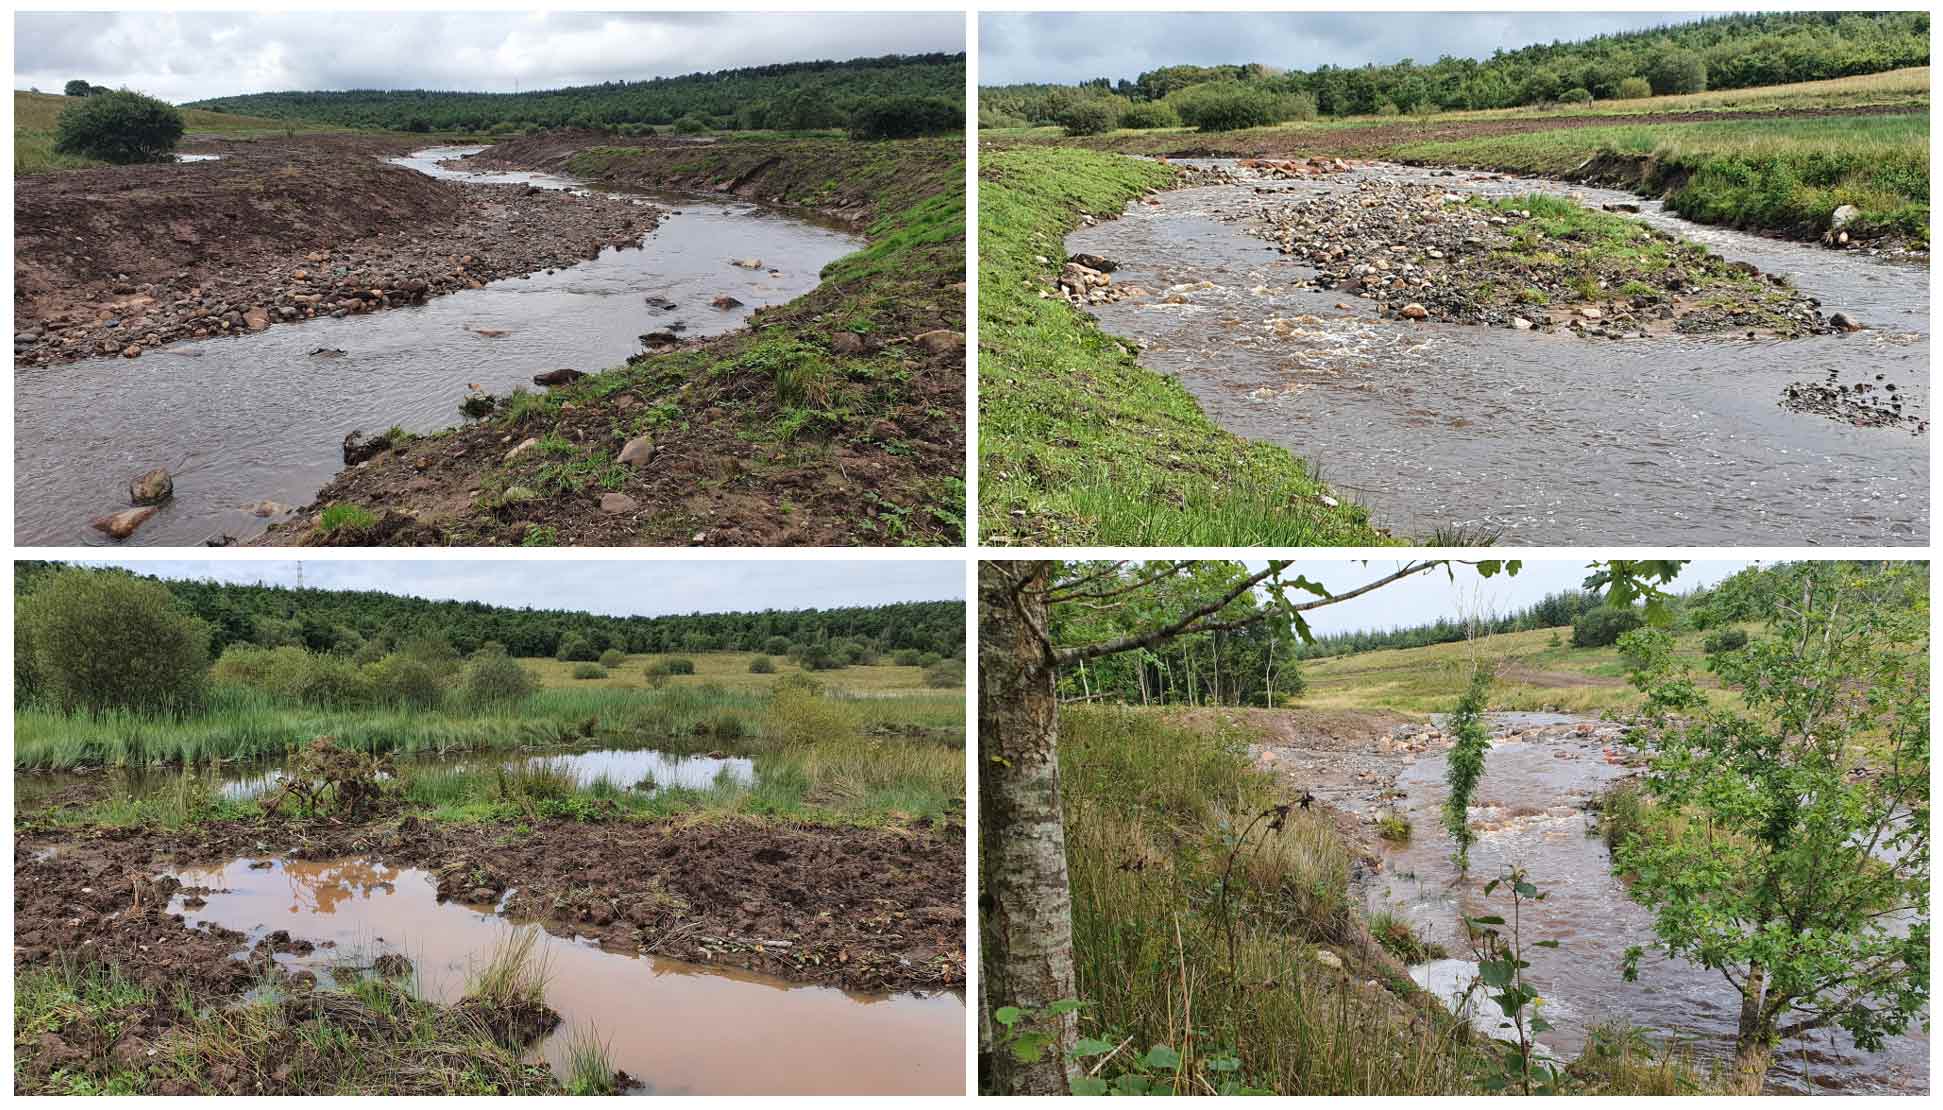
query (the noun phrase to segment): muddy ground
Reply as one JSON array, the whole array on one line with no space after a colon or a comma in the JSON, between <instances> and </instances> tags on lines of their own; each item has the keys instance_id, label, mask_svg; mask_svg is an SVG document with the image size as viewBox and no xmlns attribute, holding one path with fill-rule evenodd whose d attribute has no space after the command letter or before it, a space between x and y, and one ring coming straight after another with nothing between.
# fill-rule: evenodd
<instances>
[{"instance_id":1,"label":"muddy ground","mask_svg":"<svg viewBox=\"0 0 1943 1110\"><path fill-rule=\"evenodd\" d=\"M891 266L845 281L830 279L805 298L754 313L745 330L701 341L660 343L559 407L514 426L495 418L396 446L341 472L301 514L253 542L268 545L665 545L810 546L958 542L962 535L965 377L964 244L961 226L956 237L914 248ZM610 189L708 191L806 210L862 228L923 198L962 190L962 148L943 141L860 144L831 141L705 144L572 133L510 140L473 164L571 174ZM511 454L524 442L551 434L587 453L616 458L636 439L652 445L651 459L615 472L625 479L561 492L548 488L548 460L538 451ZM751 349L782 335L798 340L787 359L820 372L815 394L792 406L779 398L775 355ZM372 526L325 533L317 526L324 507L357 503L379 517ZM817 410L802 432L779 430L806 415L791 408ZM506 490L532 490L539 496L507 498Z\"/></svg>"},{"instance_id":2,"label":"muddy ground","mask_svg":"<svg viewBox=\"0 0 1943 1110\"><path fill-rule=\"evenodd\" d=\"M610 949L755 970L785 979L865 991L942 990L964 984L965 937L963 825L924 831L806 826L754 821L621 823L539 822L526 831L499 824L436 824L409 816L365 824L213 822L178 830L113 827L18 833L15 845L15 966L31 968L81 950L155 986L186 981L196 993L220 998L243 990L268 960L267 951L233 961L241 936L189 930L164 911L178 884L161 874L174 868L277 855L310 860L356 856L435 872L441 898L489 908L514 888L504 910L514 920L537 922L555 935L587 937Z\"/></svg>"},{"instance_id":3,"label":"muddy ground","mask_svg":"<svg viewBox=\"0 0 1943 1110\"><path fill-rule=\"evenodd\" d=\"M637 245L660 218L658 210L610 198L510 186L490 188L440 181L383 161L427 141L352 134L254 140L205 140L184 150L221 156L217 161L110 167L34 175L15 181L15 352L17 365L44 365L113 354L134 357L179 340L252 333L285 321L371 312L584 260L608 246Z\"/></svg>"}]
</instances>

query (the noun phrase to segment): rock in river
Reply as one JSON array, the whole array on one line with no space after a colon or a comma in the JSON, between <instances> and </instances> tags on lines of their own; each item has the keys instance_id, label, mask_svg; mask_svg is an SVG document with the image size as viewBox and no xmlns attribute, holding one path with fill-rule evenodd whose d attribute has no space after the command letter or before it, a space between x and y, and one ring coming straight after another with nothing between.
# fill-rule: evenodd
<instances>
[{"instance_id":1,"label":"rock in river","mask_svg":"<svg viewBox=\"0 0 1943 1110\"><path fill-rule=\"evenodd\" d=\"M354 430L345 436L342 445L342 455L345 465L352 466L363 462L391 449L395 445L389 432L368 438L364 437L360 430Z\"/></svg>"},{"instance_id":2,"label":"rock in river","mask_svg":"<svg viewBox=\"0 0 1943 1110\"><path fill-rule=\"evenodd\" d=\"M714 307L721 310L729 310L743 306L743 302L731 296L725 294L716 296L710 303Z\"/></svg>"},{"instance_id":3,"label":"rock in river","mask_svg":"<svg viewBox=\"0 0 1943 1110\"><path fill-rule=\"evenodd\" d=\"M583 372L569 368L562 368L535 375L533 379L535 384L545 386L568 385L588 376Z\"/></svg>"},{"instance_id":4,"label":"rock in river","mask_svg":"<svg viewBox=\"0 0 1943 1110\"><path fill-rule=\"evenodd\" d=\"M159 505L171 498L173 491L172 477L166 469L157 467L141 474L130 482L129 489L130 503L136 507Z\"/></svg>"},{"instance_id":5,"label":"rock in river","mask_svg":"<svg viewBox=\"0 0 1943 1110\"><path fill-rule=\"evenodd\" d=\"M158 507L148 506L124 510L92 520L91 526L117 540L123 540L131 535L144 523L159 511Z\"/></svg>"}]
</instances>

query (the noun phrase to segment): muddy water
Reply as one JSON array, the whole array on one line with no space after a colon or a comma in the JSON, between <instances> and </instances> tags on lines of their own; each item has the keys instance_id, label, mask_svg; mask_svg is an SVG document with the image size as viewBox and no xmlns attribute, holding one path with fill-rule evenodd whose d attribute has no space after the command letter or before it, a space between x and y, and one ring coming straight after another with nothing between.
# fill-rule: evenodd
<instances>
[{"instance_id":1,"label":"muddy water","mask_svg":"<svg viewBox=\"0 0 1943 1110\"><path fill-rule=\"evenodd\" d=\"M1638 196L1533 179L1474 181L1395 166L1374 166L1316 180L1183 189L1068 237L1067 248L1117 260L1116 283L1143 286L1155 295L1092 308L1106 330L1142 343L1142 364L1177 377L1220 425L1315 460L1329 481L1372 508L1376 521L1401 535L1420 537L1453 525L1499 534L1509 544L1922 544L1929 533L1928 437L1893 428L1859 428L1779 408L1783 388L1793 382L1821 382L1835 368L1845 384L1883 374L1920 418L1928 416L1928 269L1690 223L1646 201L1639 219L1704 243L1718 254L1788 276L1829 311L1845 311L1870 326L1862 333L1788 340L1671 337L1616 342L1451 324L1410 324L1378 320L1373 302L1339 291L1290 288L1316 272L1251 233L1251 215L1307 195L1350 189L1362 177L1410 180L1450 191L1490 194L1559 193L1596 205ZM1313 316L1280 335L1273 321ZM1177 285L1188 303L1159 303Z\"/></svg>"},{"instance_id":2,"label":"muddy water","mask_svg":"<svg viewBox=\"0 0 1943 1110\"><path fill-rule=\"evenodd\" d=\"M126 543L193 545L216 533L247 539L270 523L247 508L267 500L288 507L304 505L341 467L340 441L353 428L375 433L396 424L420 433L458 423L457 406L472 384L502 395L544 370L567 367L591 371L616 365L641 348L637 337L681 321L692 338L735 330L755 308L790 301L816 287L822 267L862 245L857 237L764 208L721 198L679 197L655 202L674 211L635 249L609 249L594 260L374 314L277 325L257 335L175 344L137 360L109 358L15 372L16 543L39 545L109 544L87 521L127 505L126 482L152 466L166 466L175 474L175 498ZM489 188L531 184L565 188L573 183L544 175L477 173L438 165L473 148L437 148L400 161L416 169ZM718 294L730 294L746 306L726 312L709 306ZM671 312L648 307L647 296L676 302ZM761 259L760 270L738 269L731 259ZM311 355L319 348L345 352L332 358ZM476 329L505 331L495 339Z\"/></svg>"},{"instance_id":3,"label":"muddy water","mask_svg":"<svg viewBox=\"0 0 1943 1110\"><path fill-rule=\"evenodd\" d=\"M1407 918L1425 938L1443 945L1452 957L1412 969L1419 983L1447 998L1464 991L1475 976L1459 918L1494 913L1509 917L1506 898L1482 899L1478 888L1512 864L1525 867L1547 897L1522 913L1528 939L1556 939L1561 947L1526 952L1552 1030L1538 1039L1553 1056L1569 1059L1583 1049L1588 1028L1615 1018L1644 1027L1658 1040L1679 1043L1704 1062L1732 1059L1739 995L1717 974L1679 960L1650 956L1642 962L1638 982L1624 983L1618 970L1626 947L1652 941L1652 914L1631 900L1610 869L1609 854L1584 811L1592 799L1628 770L1607 760L1606 739L1570 739L1508 743L1495 734L1470 817L1482 832L1472 849L1470 879L1457 885L1450 839L1440 830L1447 759L1442 753L1408 766L1396 782L1415 835L1407 846L1383 844L1384 867L1364 885L1368 906ZM1873 1053L1861 1052L1839 1031L1790 1045L1769 1074L1769 1089L1778 1093L1921 1093L1929 1088L1928 1039L1920 1026ZM1503 714L1492 717L1494 730L1566 723L1573 718L1533 714Z\"/></svg>"},{"instance_id":4,"label":"muddy water","mask_svg":"<svg viewBox=\"0 0 1943 1110\"><path fill-rule=\"evenodd\" d=\"M550 975L545 1000L562 1015L562 1025L535 1049L563 1075L564 1053L574 1030L592 1027L608 1043L611 1062L644 1084L635 1094L946 1094L963 1092L965 1015L962 1000L950 993L927 997L870 995L796 985L758 974L604 951L594 945L542 933L539 947ZM174 872L187 888L207 887L206 904L190 911L179 893L170 906L191 927L214 924L246 933L250 944L279 929L320 946L312 954L277 956L286 967L311 971L326 985L363 974L379 954L400 953L415 961L419 992L443 1003L462 997L469 972L483 965L513 925L489 908L438 902L432 874L358 859L318 861L239 859L223 867Z\"/></svg>"},{"instance_id":5,"label":"muddy water","mask_svg":"<svg viewBox=\"0 0 1943 1110\"><path fill-rule=\"evenodd\" d=\"M622 790L675 788L707 789L721 782L748 784L755 781L754 761L742 757L671 754L651 749L606 748L519 755L418 756L396 760L398 767L421 771L440 770L485 771L518 763L550 767L570 774L584 788L603 778ZM171 790L185 772L174 767L113 768L95 772L20 771L14 776L15 796L22 805L35 806L65 790L87 784L118 797L148 797ZM255 797L275 788L284 778L282 767L269 760L224 767L211 787L219 796L235 801Z\"/></svg>"}]
</instances>

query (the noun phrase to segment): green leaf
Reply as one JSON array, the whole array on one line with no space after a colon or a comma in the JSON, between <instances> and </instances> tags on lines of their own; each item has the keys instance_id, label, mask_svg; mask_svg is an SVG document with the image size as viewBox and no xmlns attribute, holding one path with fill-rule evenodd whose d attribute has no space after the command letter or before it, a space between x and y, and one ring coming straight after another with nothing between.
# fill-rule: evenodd
<instances>
[{"instance_id":1,"label":"green leaf","mask_svg":"<svg viewBox=\"0 0 1943 1110\"><path fill-rule=\"evenodd\" d=\"M1144 1062L1148 1067L1165 1070L1174 1070L1180 1066L1181 1060L1177 1052L1168 1045L1154 1045L1148 1052L1144 1058Z\"/></svg>"},{"instance_id":2,"label":"green leaf","mask_svg":"<svg viewBox=\"0 0 1943 1110\"><path fill-rule=\"evenodd\" d=\"M1045 1008L1044 1013L1048 1015L1062 1015L1078 1011L1084 1007L1085 1003L1075 999L1064 999L1053 1002Z\"/></svg>"},{"instance_id":3,"label":"green leaf","mask_svg":"<svg viewBox=\"0 0 1943 1110\"><path fill-rule=\"evenodd\" d=\"M1092 1076L1081 1076L1070 1079L1070 1089L1072 1094L1078 1096L1104 1096L1108 1094L1110 1089L1108 1084L1105 1080Z\"/></svg>"},{"instance_id":4,"label":"green leaf","mask_svg":"<svg viewBox=\"0 0 1943 1110\"><path fill-rule=\"evenodd\" d=\"M1100 1039L1082 1037L1076 1042L1071 1054L1077 1057L1093 1056L1110 1051L1113 1046L1109 1043Z\"/></svg>"},{"instance_id":5,"label":"green leaf","mask_svg":"<svg viewBox=\"0 0 1943 1110\"><path fill-rule=\"evenodd\" d=\"M1004 1006L996 1010L993 1014L993 1019L1009 1029L1021 1019L1024 1013L1016 1006Z\"/></svg>"}]
</instances>

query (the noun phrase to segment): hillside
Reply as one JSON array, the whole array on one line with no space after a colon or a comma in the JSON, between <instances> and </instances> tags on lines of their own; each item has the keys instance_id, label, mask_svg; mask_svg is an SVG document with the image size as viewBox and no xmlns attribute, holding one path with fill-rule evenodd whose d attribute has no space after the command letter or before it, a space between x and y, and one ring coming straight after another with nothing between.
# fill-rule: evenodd
<instances>
[{"instance_id":1,"label":"hillside","mask_svg":"<svg viewBox=\"0 0 1943 1110\"><path fill-rule=\"evenodd\" d=\"M77 98L18 90L14 92L14 163L16 175L105 164L95 159L53 152L53 146L60 112L77 102ZM184 143L192 143L203 137L242 139L290 133L342 132L343 127L244 115L219 111L187 108L182 111L185 126Z\"/></svg>"},{"instance_id":2,"label":"hillside","mask_svg":"<svg viewBox=\"0 0 1943 1110\"><path fill-rule=\"evenodd\" d=\"M515 93L408 90L293 91L222 97L195 102L188 107L290 120L312 120L359 127L392 128L409 131L484 130L514 131L528 128L669 125L693 116L709 128L801 130L845 126L861 106L893 97L941 98L962 107L965 72L965 55L927 54L782 64L651 79Z\"/></svg>"}]
</instances>

